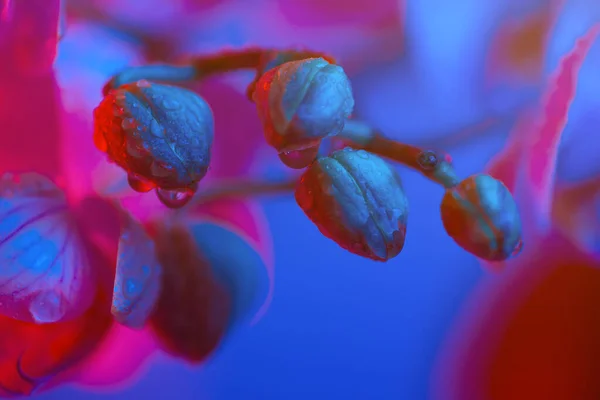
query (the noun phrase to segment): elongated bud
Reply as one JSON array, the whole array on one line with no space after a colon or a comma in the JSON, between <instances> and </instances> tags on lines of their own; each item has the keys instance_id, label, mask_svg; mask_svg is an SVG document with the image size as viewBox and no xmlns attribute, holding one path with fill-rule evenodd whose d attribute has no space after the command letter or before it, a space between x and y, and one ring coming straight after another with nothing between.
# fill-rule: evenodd
<instances>
[{"instance_id":1,"label":"elongated bud","mask_svg":"<svg viewBox=\"0 0 600 400\"><path fill-rule=\"evenodd\" d=\"M109 92L94 112L94 140L98 148L107 154L109 158L129 173L131 187L139 191L148 191L155 187L166 190L194 190L209 168L211 147L213 142L214 121L209 105L198 95L183 88L140 81L132 84L127 84Z\"/></svg>"},{"instance_id":2,"label":"elongated bud","mask_svg":"<svg viewBox=\"0 0 600 400\"><path fill-rule=\"evenodd\" d=\"M298 204L319 229L323 235L333 240L343 248L357 255L381 261L389 260L399 254L404 245L408 213L408 202L402 187L399 175L380 158L363 150L353 150L348 148L334 153L329 157L319 158L309 167L300 180L295 196Z\"/></svg>"},{"instance_id":3,"label":"elongated bud","mask_svg":"<svg viewBox=\"0 0 600 400\"><path fill-rule=\"evenodd\" d=\"M521 222L517 207L513 197L510 192L503 183L488 175L478 174L465 179L453 188L446 191L441 204L441 215L444 226L449 236L453 238L459 246L478 257L490 261L501 261L509 258L519 253L522 247L521 232Z\"/></svg>"},{"instance_id":4,"label":"elongated bud","mask_svg":"<svg viewBox=\"0 0 600 400\"><path fill-rule=\"evenodd\" d=\"M266 142L282 154L282 161L293 168L305 168L316 158L318 148L322 139L337 134L342 131L346 120L352 112L354 105L354 100L349 80L341 67L330 63L321 58L311 58L303 60L288 62L266 72L257 82L253 98L256 104L259 116L263 124ZM300 161L295 153L301 151L304 155ZM295 160L287 162L286 152Z\"/></svg>"}]
</instances>

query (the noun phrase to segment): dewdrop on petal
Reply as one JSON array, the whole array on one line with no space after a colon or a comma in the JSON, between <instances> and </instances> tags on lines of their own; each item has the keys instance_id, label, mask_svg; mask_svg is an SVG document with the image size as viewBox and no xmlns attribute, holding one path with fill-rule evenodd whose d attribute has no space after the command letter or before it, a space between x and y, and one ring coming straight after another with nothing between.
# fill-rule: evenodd
<instances>
[{"instance_id":1,"label":"dewdrop on petal","mask_svg":"<svg viewBox=\"0 0 600 400\"><path fill-rule=\"evenodd\" d=\"M305 168L316 158L321 140L326 137L336 135L342 131L346 120L353 111L354 101L350 83L342 67L329 63L322 58L312 58L288 62L266 72L257 82L253 96L264 130L267 143L278 151L283 162L291 168Z\"/></svg>"},{"instance_id":2,"label":"dewdrop on petal","mask_svg":"<svg viewBox=\"0 0 600 400\"><path fill-rule=\"evenodd\" d=\"M111 90L94 111L94 140L97 147L108 155L109 159L127 171L130 185L136 191L145 192L156 188L159 194L163 192L186 193L194 193L198 183L205 175L209 167L214 133L214 123L211 109L205 101L195 93L179 87L151 83L143 80Z\"/></svg>"},{"instance_id":3,"label":"dewdrop on petal","mask_svg":"<svg viewBox=\"0 0 600 400\"><path fill-rule=\"evenodd\" d=\"M355 254L380 261L386 261L398 255L404 246L408 214L408 202L397 173L380 158L363 150L353 150L349 148L335 152L330 156L317 159L304 173L297 187L295 195L297 203L318 228L323 235L333 240L343 248Z\"/></svg>"},{"instance_id":4,"label":"dewdrop on petal","mask_svg":"<svg viewBox=\"0 0 600 400\"><path fill-rule=\"evenodd\" d=\"M480 258L491 261L502 261L516 255L521 251L523 244L521 237L522 233L521 221L514 198L506 186L498 180L488 175L478 174L464 180L454 187L446 191L441 204L441 215L444 226L449 236L453 238L457 244L467 251Z\"/></svg>"}]
</instances>

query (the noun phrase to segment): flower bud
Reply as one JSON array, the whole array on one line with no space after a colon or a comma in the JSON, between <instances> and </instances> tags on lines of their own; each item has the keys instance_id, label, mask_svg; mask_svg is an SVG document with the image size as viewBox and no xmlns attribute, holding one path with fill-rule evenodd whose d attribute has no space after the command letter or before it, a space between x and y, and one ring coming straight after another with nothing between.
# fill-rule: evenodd
<instances>
[{"instance_id":1,"label":"flower bud","mask_svg":"<svg viewBox=\"0 0 600 400\"><path fill-rule=\"evenodd\" d=\"M317 159L307 170L302 177L295 193L296 201L324 236L333 240L343 248L357 255L381 261L389 260L399 254L404 245L408 213L408 202L397 173L380 158L363 150L346 149L335 152L330 156Z\"/></svg>"},{"instance_id":2,"label":"flower bud","mask_svg":"<svg viewBox=\"0 0 600 400\"><path fill-rule=\"evenodd\" d=\"M346 120L353 110L354 101L349 80L341 67L330 63L321 58L312 58L288 62L266 72L258 81L253 97L263 126L267 143L282 154L301 151L308 155L303 162L290 165L295 168L307 167L316 157L316 151L305 151L309 149L318 148L322 139L337 134L342 131ZM285 157L281 159L286 162Z\"/></svg>"},{"instance_id":3,"label":"flower bud","mask_svg":"<svg viewBox=\"0 0 600 400\"><path fill-rule=\"evenodd\" d=\"M129 173L131 182L144 182L132 186L142 191L147 191L154 187L170 190L195 189L196 184L205 176L209 166L214 127L212 112L208 104L197 94L182 88L141 81L124 85L111 91L94 111L94 141L100 150L106 152L109 158Z\"/></svg>"},{"instance_id":4,"label":"flower bud","mask_svg":"<svg viewBox=\"0 0 600 400\"><path fill-rule=\"evenodd\" d=\"M503 183L488 175L478 174L465 179L456 186L446 191L441 204L441 215L444 226L449 236L453 238L459 246L478 257L490 261L501 261L517 254L522 249L521 230L521 221L515 201L509 190Z\"/></svg>"}]
</instances>

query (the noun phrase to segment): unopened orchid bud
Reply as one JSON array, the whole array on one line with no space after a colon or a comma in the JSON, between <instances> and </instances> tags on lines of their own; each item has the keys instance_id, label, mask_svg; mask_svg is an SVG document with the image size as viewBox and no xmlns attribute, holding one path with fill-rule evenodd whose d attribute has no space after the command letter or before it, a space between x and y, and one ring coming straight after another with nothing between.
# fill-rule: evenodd
<instances>
[{"instance_id":1,"label":"unopened orchid bud","mask_svg":"<svg viewBox=\"0 0 600 400\"><path fill-rule=\"evenodd\" d=\"M257 82L253 97L263 126L267 143L278 151L283 162L293 168L303 168L309 165L316 157L321 140L326 137L336 135L342 131L346 120L353 111L354 103L350 82L341 67L330 63L321 58L311 58L298 61L287 62L266 72Z\"/></svg>"},{"instance_id":2,"label":"unopened orchid bud","mask_svg":"<svg viewBox=\"0 0 600 400\"><path fill-rule=\"evenodd\" d=\"M195 190L197 184L205 175L209 167L214 127L212 112L208 104L199 96L193 92L179 87L156 84L145 81L138 82L121 86L109 92L94 112L94 140L97 147L108 155L110 159L128 172L130 185L137 191L148 191L154 188L172 191Z\"/></svg>"},{"instance_id":3,"label":"unopened orchid bud","mask_svg":"<svg viewBox=\"0 0 600 400\"><path fill-rule=\"evenodd\" d=\"M449 236L453 238L459 246L478 257L490 261L501 261L509 258L519 253L522 247L521 232L521 222L516 203L511 193L503 183L488 175L478 174L465 179L456 186L446 191L441 204L441 215L444 226Z\"/></svg>"},{"instance_id":4,"label":"unopened orchid bud","mask_svg":"<svg viewBox=\"0 0 600 400\"><path fill-rule=\"evenodd\" d=\"M318 228L323 235L333 240L343 248L355 254L376 260L385 261L397 256L404 246L408 213L408 202L397 173L380 158L363 150L354 150L348 148L335 152L330 156L317 159L304 173L297 187L295 195L298 204Z\"/></svg>"}]
</instances>

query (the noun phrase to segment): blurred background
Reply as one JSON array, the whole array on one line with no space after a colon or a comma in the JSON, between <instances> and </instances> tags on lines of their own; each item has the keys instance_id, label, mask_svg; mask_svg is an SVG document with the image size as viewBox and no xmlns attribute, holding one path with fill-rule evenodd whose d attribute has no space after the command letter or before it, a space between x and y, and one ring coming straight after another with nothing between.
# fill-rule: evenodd
<instances>
[{"instance_id":1,"label":"blurred background","mask_svg":"<svg viewBox=\"0 0 600 400\"><path fill-rule=\"evenodd\" d=\"M61 36L55 68L65 110L87 116L101 99L101 86L113 74L127 66L160 61L173 61L195 54L206 54L226 48L254 45L282 48L300 46L333 54L351 77L356 101L356 115L396 139L426 147L434 145L451 153L461 177L483 170L490 159L501 150L522 111L537 107L552 72L582 34L600 19L600 3L591 0L269 0L70 0L63 2ZM387 263L377 263L351 255L320 234L295 203L292 195L260 198L274 242L275 290L270 308L256 325L239 329L205 365L190 367L165 355L156 356L129 385L110 391L66 385L35 396L39 399L145 399L266 400L327 399L387 400L600 399L600 371L594 361L598 347L587 335L600 325L600 308L589 307L580 314L586 328L576 329L578 321L538 321L536 326L522 329L541 334L566 324L574 328L575 340L567 332L547 344L546 353L578 343L590 344L564 354L577 354L572 358L554 358L566 369L586 368L569 382L588 391L526 391L525 387L540 378L504 380L501 366L497 388L459 395L460 378L446 378L446 371L462 369L471 358L447 356L470 324L499 310L481 299L510 299L512 284L481 266L478 260L458 247L445 233L438 212L443 189L408 170L400 170L410 204L407 242L401 255ZM595 43L583 66L558 158L557 182L573 185L595 179L600 171L600 43ZM600 252L600 196L593 190L569 209L568 216L582 215L589 223L585 231L564 229L565 239L577 262L566 256L566 266L573 262L585 268L598 266L595 256ZM210 93L218 110L231 118L230 126L217 126L217 135L225 130L233 152L244 146L244 129L258 130L252 103L219 101L219 93ZM287 174L271 148L255 144L248 176L278 179ZM599 299L595 285L586 292L577 282L599 282L597 273L573 276L575 284L563 298L585 291L583 305ZM231 93L242 95L252 75L237 73L219 79ZM570 315L583 306L578 303L543 304L534 310L555 307L557 315ZM524 351L510 362L536 369L545 361ZM505 328L492 320L478 331L478 337L501 335ZM479 383L493 381L492 373L482 367L472 367L470 377ZM548 262L535 253L520 268ZM562 374L560 367L539 381ZM560 292L564 278L548 294Z\"/></svg>"}]
</instances>

